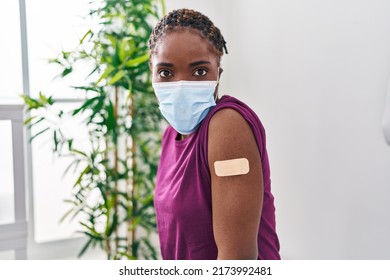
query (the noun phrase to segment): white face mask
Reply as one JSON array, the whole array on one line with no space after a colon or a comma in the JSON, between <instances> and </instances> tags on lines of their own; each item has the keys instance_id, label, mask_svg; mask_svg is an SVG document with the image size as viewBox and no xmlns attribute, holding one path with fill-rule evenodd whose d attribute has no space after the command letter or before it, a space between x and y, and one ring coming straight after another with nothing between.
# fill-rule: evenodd
<instances>
[{"instance_id":1,"label":"white face mask","mask_svg":"<svg viewBox=\"0 0 390 280\"><path fill-rule=\"evenodd\" d=\"M197 129L199 125L206 116L211 108L216 105L214 95L218 80L216 81L188 81L166 82L152 83L154 89L160 105L160 110L162 114L172 127L179 133L183 135L187 135L192 133Z\"/></svg>"}]
</instances>

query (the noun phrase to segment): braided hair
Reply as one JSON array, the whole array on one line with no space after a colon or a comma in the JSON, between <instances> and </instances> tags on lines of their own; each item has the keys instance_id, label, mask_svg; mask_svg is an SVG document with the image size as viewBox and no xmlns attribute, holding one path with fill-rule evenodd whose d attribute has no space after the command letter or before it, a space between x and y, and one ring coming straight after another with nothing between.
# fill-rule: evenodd
<instances>
[{"instance_id":1,"label":"braided hair","mask_svg":"<svg viewBox=\"0 0 390 280\"><path fill-rule=\"evenodd\" d=\"M197 30L203 38L207 39L210 42L217 52L218 56L221 57L225 51L227 55L226 43L220 31L212 22L208 17L204 15L199 12L189 9L180 9L172 11L162 18L153 29L149 39L149 49L152 55L154 51L158 42L165 34L178 29L183 28L187 28Z\"/></svg>"}]
</instances>

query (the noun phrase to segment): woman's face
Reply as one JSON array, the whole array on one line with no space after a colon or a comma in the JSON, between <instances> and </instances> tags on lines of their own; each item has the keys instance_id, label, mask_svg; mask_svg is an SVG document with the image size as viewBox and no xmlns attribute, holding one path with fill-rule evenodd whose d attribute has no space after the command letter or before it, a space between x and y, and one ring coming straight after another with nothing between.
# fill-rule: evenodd
<instances>
[{"instance_id":1,"label":"woman's face","mask_svg":"<svg viewBox=\"0 0 390 280\"><path fill-rule=\"evenodd\" d=\"M164 35L156 47L151 58L152 78L153 82L170 82L182 80L191 81L199 81L216 80L221 71L218 71L219 63L218 56L210 43L205 39L201 37L197 31L189 29L176 30Z\"/></svg>"}]
</instances>

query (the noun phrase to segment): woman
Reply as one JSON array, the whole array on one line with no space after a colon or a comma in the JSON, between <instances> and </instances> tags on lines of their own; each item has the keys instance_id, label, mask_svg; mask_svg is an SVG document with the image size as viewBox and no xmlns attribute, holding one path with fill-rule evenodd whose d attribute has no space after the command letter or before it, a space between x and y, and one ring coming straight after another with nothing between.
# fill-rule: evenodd
<instances>
[{"instance_id":1,"label":"woman","mask_svg":"<svg viewBox=\"0 0 390 280\"><path fill-rule=\"evenodd\" d=\"M161 112L170 125L164 133L162 144L162 152L156 179L155 205L162 258L167 259L279 259L279 243L275 228L275 211L273 197L270 191L270 173L263 126L257 116L248 106L236 99L226 95L219 98L217 90L220 76L223 72L220 64L223 51L227 52L224 39L219 30L207 17L198 12L187 9L174 10L167 15L156 25L149 39L150 61L154 89L159 102Z\"/></svg>"}]
</instances>

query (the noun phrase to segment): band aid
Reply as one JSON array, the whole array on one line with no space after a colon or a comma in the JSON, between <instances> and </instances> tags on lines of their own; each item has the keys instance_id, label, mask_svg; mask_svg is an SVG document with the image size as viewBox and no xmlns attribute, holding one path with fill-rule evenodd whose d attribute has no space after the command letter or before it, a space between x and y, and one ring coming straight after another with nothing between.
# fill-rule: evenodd
<instances>
[{"instance_id":1,"label":"band aid","mask_svg":"<svg viewBox=\"0 0 390 280\"><path fill-rule=\"evenodd\" d=\"M217 176L221 177L230 176L243 175L248 173L249 171L249 161L245 158L240 158L236 159L220 161L216 161L214 162L215 172Z\"/></svg>"}]
</instances>

